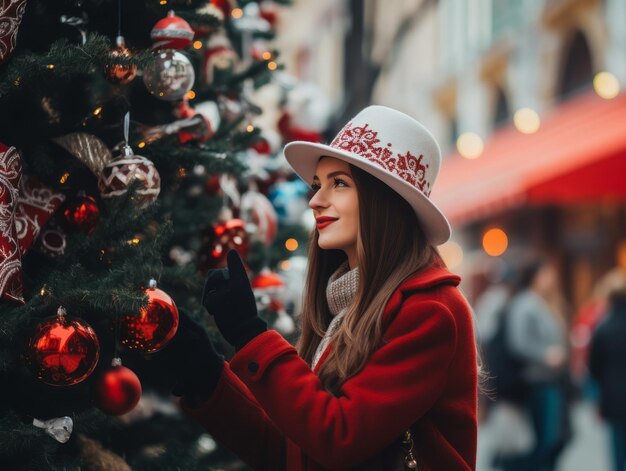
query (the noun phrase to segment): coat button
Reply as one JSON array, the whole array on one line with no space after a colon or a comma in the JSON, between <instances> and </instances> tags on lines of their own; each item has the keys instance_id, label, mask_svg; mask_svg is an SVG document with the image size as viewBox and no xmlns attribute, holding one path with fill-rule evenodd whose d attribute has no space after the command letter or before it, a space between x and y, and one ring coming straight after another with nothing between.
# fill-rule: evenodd
<instances>
[{"instance_id":1,"label":"coat button","mask_svg":"<svg viewBox=\"0 0 626 471\"><path fill-rule=\"evenodd\" d=\"M250 373L254 374L258 371L259 367L258 363L253 361L248 363L248 369Z\"/></svg>"}]
</instances>

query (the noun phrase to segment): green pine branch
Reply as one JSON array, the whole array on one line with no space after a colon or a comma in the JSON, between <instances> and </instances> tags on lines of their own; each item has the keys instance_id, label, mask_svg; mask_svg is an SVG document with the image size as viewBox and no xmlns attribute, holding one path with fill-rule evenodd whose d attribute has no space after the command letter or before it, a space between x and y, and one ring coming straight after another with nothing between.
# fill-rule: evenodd
<instances>
[{"instance_id":1,"label":"green pine branch","mask_svg":"<svg viewBox=\"0 0 626 471\"><path fill-rule=\"evenodd\" d=\"M112 45L108 38L100 34L90 33L84 45L71 44L67 39L61 39L53 43L47 53L39 54L24 52L15 56L4 68L0 69L0 97L15 91L26 84L49 79L53 77L61 80L79 75L98 73L102 73L106 64L134 65L143 68L153 60L149 51L141 51L128 58L120 57L113 59L110 53Z\"/></svg>"}]
</instances>

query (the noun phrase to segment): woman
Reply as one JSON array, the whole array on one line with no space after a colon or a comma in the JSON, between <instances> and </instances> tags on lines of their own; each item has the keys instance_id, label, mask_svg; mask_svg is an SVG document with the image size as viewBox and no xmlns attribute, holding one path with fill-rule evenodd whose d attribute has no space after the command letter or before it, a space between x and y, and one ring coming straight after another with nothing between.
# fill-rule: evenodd
<instances>
[{"instance_id":1,"label":"woman","mask_svg":"<svg viewBox=\"0 0 626 471\"><path fill-rule=\"evenodd\" d=\"M301 319L301 335L296 350L257 316L254 299L243 265L236 252L228 253L228 269L209 271L203 301L225 339L237 349L229 364L221 361L208 342L187 357L195 363L182 378L177 392L183 395L183 408L203 425L213 437L235 452L255 470L380 470L410 469L433 470L474 470L476 443L477 365L470 309L457 287L460 279L446 270L433 245L447 241L451 232L447 220L428 198L441 161L439 147L430 133L419 123L400 112L381 106L370 106L357 115L329 145L300 142L289 143L284 151L289 164L316 192L309 202L317 221L309 249L309 261ZM197 338L207 337L192 328Z\"/></svg>"}]
</instances>

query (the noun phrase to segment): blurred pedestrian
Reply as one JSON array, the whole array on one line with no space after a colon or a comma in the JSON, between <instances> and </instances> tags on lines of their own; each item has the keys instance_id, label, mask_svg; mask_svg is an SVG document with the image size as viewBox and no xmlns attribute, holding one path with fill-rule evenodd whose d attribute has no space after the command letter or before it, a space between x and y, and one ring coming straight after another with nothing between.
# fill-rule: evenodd
<instances>
[{"instance_id":1,"label":"blurred pedestrian","mask_svg":"<svg viewBox=\"0 0 626 471\"><path fill-rule=\"evenodd\" d=\"M521 271L514 297L508 310L507 337L511 350L520 361L521 374L527 386L526 407L532 421L534 434L534 446L528 455L515 461L508 469L521 469L537 471L553 470L558 457L570 437L571 432L569 416L568 395L567 340L563 309L564 305L560 292L558 275L555 265L548 261L537 261L525 266Z\"/></svg>"},{"instance_id":2,"label":"blurred pedestrian","mask_svg":"<svg viewBox=\"0 0 626 471\"><path fill-rule=\"evenodd\" d=\"M622 273L620 284L615 285L609 295L608 313L604 320L599 324L592 337L590 350L589 363L590 373L597 383L600 391L600 413L608 422L612 438L612 443L614 470L624 471L626 467L626 322L626 279Z\"/></svg>"},{"instance_id":3,"label":"blurred pedestrian","mask_svg":"<svg viewBox=\"0 0 626 471\"><path fill-rule=\"evenodd\" d=\"M610 293L622 286L626 277L626 273L621 267L614 267L595 282L590 296L577 310L572 321L570 332L571 348L571 370L572 378L580 389L584 398L597 401L597 383L589 376L589 349L593 333L609 311L608 300Z\"/></svg>"}]
</instances>

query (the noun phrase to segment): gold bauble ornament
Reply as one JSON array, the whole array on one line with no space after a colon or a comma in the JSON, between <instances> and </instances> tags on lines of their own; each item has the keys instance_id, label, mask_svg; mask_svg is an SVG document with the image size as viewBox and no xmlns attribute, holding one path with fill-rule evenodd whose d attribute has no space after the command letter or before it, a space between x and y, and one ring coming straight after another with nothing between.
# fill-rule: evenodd
<instances>
[{"instance_id":1,"label":"gold bauble ornament","mask_svg":"<svg viewBox=\"0 0 626 471\"><path fill-rule=\"evenodd\" d=\"M137 66L129 64L116 63L116 59L119 58L130 59L132 55L128 48L125 47L125 42L123 36L118 36L116 41L117 47L110 52L110 62L105 67L105 74L108 81L112 83L124 85L129 83L137 76Z\"/></svg>"}]
</instances>

